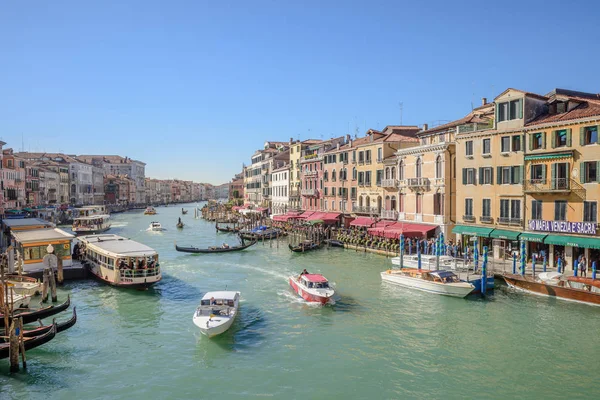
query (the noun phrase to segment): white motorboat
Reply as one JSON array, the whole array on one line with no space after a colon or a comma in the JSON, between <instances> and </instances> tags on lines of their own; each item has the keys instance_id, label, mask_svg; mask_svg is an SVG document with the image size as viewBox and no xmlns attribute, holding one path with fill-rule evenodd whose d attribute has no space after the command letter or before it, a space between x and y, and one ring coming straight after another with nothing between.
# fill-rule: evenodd
<instances>
[{"instance_id":1,"label":"white motorboat","mask_svg":"<svg viewBox=\"0 0 600 400\"><path fill-rule=\"evenodd\" d=\"M12 309L25 308L29 306L32 295L19 294L10 286L8 286L8 303L11 304Z\"/></svg>"},{"instance_id":2,"label":"white motorboat","mask_svg":"<svg viewBox=\"0 0 600 400\"><path fill-rule=\"evenodd\" d=\"M298 276L290 276L289 281L290 285L297 294L309 302L318 302L322 304L327 304L335 293L334 289L330 287L327 279L322 274L309 274L305 273Z\"/></svg>"},{"instance_id":3,"label":"white motorboat","mask_svg":"<svg viewBox=\"0 0 600 400\"><path fill-rule=\"evenodd\" d=\"M193 317L193 323L198 326L202 334L210 338L221 334L229 329L236 317L239 305L240 292L232 291L216 291L206 293L201 300L201 303L196 310Z\"/></svg>"},{"instance_id":4,"label":"white motorboat","mask_svg":"<svg viewBox=\"0 0 600 400\"><path fill-rule=\"evenodd\" d=\"M41 293L42 289L42 283L38 280L34 278L26 276L20 275L6 275L5 278L7 285L12 289L15 294L28 296L32 296Z\"/></svg>"},{"instance_id":5,"label":"white motorboat","mask_svg":"<svg viewBox=\"0 0 600 400\"><path fill-rule=\"evenodd\" d=\"M159 222L153 221L150 225L147 231L161 231L165 230Z\"/></svg>"},{"instance_id":6,"label":"white motorboat","mask_svg":"<svg viewBox=\"0 0 600 400\"><path fill-rule=\"evenodd\" d=\"M406 287L432 293L455 297L463 298L470 294L475 288L473 284L466 282L460 280L453 272L440 270L439 271L421 270L410 268L404 268L400 269L388 270L381 273L382 280Z\"/></svg>"}]
</instances>

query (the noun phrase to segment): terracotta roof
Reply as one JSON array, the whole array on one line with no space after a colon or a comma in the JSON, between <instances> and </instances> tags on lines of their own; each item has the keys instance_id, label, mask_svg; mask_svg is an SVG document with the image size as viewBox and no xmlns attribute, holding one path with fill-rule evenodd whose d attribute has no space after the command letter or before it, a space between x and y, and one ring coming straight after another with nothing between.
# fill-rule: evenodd
<instances>
[{"instance_id":1,"label":"terracotta roof","mask_svg":"<svg viewBox=\"0 0 600 400\"><path fill-rule=\"evenodd\" d=\"M541 124L561 122L598 116L600 117L600 100L594 100L577 97L569 97L569 100L580 101L582 103L571 110L564 113L556 114L549 114L549 113L539 116L525 125L528 127Z\"/></svg>"},{"instance_id":2,"label":"terracotta roof","mask_svg":"<svg viewBox=\"0 0 600 400\"><path fill-rule=\"evenodd\" d=\"M417 142L420 140L415 136L410 136L402 134L396 133L390 133L384 140L384 142Z\"/></svg>"},{"instance_id":3,"label":"terracotta roof","mask_svg":"<svg viewBox=\"0 0 600 400\"><path fill-rule=\"evenodd\" d=\"M486 108L489 108L490 115L493 111L494 107L494 103L489 103L484 106L479 107L479 108L472 111L464 117L460 119L441 125L432 128L425 131L419 132L419 136L444 131L457 126L470 123L487 123L492 119L484 118L482 116L483 112L480 112Z\"/></svg>"},{"instance_id":4,"label":"terracotta roof","mask_svg":"<svg viewBox=\"0 0 600 400\"><path fill-rule=\"evenodd\" d=\"M547 97L534 93L521 90L512 88L508 88L497 96L494 98L496 99L500 97L510 90L525 94L527 96L537 98L543 100L547 100Z\"/></svg>"}]
</instances>

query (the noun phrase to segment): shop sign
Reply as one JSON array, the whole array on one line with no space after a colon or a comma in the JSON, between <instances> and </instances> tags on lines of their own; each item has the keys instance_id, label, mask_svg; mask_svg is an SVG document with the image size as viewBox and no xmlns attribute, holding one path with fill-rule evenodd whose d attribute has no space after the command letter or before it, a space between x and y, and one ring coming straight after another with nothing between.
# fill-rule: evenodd
<instances>
[{"instance_id":1,"label":"shop sign","mask_svg":"<svg viewBox=\"0 0 600 400\"><path fill-rule=\"evenodd\" d=\"M534 231L566 233L581 234L596 235L596 223L586 222L555 221L551 220L529 220L528 229Z\"/></svg>"}]
</instances>

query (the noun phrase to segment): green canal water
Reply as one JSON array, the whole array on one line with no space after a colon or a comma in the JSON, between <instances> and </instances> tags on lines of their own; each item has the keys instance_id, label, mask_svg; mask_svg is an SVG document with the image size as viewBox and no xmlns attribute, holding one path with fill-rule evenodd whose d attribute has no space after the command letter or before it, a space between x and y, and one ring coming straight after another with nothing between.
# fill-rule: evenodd
<instances>
[{"instance_id":1,"label":"green canal water","mask_svg":"<svg viewBox=\"0 0 600 400\"><path fill-rule=\"evenodd\" d=\"M163 280L150 291L142 292L112 288L93 281L68 282L60 291L61 301L69 292L80 316L77 325L44 346L28 352L28 371L9 375L7 359L0 362L0 399L156 399L205 398L404 399L519 398L542 399L600 397L600 348L596 339L600 328L600 308L518 293L501 286L488 299L455 299L407 290L381 282L379 272L391 266L388 258L334 248L306 254L290 253L286 241L258 244L242 252L217 255L193 255L175 252L173 244L205 246L237 242L234 235L216 233L213 224L193 218L193 205L183 219L187 226L180 232L174 227L182 207L159 208L156 216L143 216L141 211L114 215L112 232L152 246L160 252ZM229 333L210 340L200 335L191 318L203 292L226 289L242 291L240 314ZM287 277L304 269L324 274L337 287L336 305L323 307L309 305L295 295L288 286ZM169 230L158 234L144 231L153 219ZM57 319L69 318L66 312Z\"/></svg>"}]
</instances>

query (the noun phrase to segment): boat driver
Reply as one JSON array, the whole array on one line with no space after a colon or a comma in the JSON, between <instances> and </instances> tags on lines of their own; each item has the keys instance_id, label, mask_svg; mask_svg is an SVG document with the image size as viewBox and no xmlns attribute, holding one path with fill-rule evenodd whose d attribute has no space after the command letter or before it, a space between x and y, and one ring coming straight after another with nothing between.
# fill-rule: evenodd
<instances>
[{"instance_id":1,"label":"boat driver","mask_svg":"<svg viewBox=\"0 0 600 400\"><path fill-rule=\"evenodd\" d=\"M300 275L302 275L309 274L307 270L305 268L301 273Z\"/></svg>"}]
</instances>

